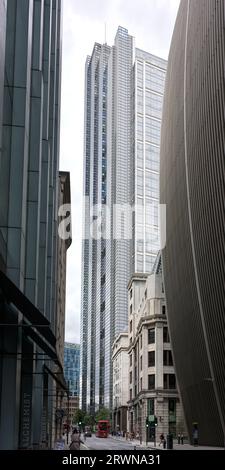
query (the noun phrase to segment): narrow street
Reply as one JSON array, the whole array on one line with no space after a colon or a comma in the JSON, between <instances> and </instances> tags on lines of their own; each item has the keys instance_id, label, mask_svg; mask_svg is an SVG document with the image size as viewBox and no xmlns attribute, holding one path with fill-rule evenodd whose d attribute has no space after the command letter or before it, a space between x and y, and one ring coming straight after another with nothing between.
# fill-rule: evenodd
<instances>
[{"instance_id":1,"label":"narrow street","mask_svg":"<svg viewBox=\"0 0 225 470\"><path fill-rule=\"evenodd\" d=\"M135 446L133 442L127 441L122 440L110 437L106 438L98 438L95 436L93 436L89 438L86 438L85 445L88 449L93 450L134 450ZM82 446L83 450L86 447Z\"/></svg>"}]
</instances>

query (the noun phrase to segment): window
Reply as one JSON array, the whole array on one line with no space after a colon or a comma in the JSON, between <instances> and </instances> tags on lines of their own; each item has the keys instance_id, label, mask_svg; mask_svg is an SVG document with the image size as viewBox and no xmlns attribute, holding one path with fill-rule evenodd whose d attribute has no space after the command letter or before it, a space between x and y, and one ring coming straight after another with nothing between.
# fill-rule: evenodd
<instances>
[{"instance_id":1,"label":"window","mask_svg":"<svg viewBox=\"0 0 225 470\"><path fill-rule=\"evenodd\" d=\"M144 180L144 175L143 171L138 169L137 172L137 195L139 196L143 196Z\"/></svg>"},{"instance_id":2,"label":"window","mask_svg":"<svg viewBox=\"0 0 225 470\"><path fill-rule=\"evenodd\" d=\"M130 389L130 400L132 400L132 389Z\"/></svg>"},{"instance_id":3,"label":"window","mask_svg":"<svg viewBox=\"0 0 225 470\"><path fill-rule=\"evenodd\" d=\"M159 205L156 201L151 199L147 199L146 202L145 212L146 220L146 225L153 226L158 226L159 224Z\"/></svg>"},{"instance_id":4,"label":"window","mask_svg":"<svg viewBox=\"0 0 225 470\"><path fill-rule=\"evenodd\" d=\"M143 252L144 240L143 226L141 225L137 225L137 251L142 253Z\"/></svg>"},{"instance_id":5,"label":"window","mask_svg":"<svg viewBox=\"0 0 225 470\"><path fill-rule=\"evenodd\" d=\"M160 158L159 156L160 152L159 147L153 145L148 143L146 143L145 150L145 165L147 170L150 170L159 172L159 164Z\"/></svg>"},{"instance_id":6,"label":"window","mask_svg":"<svg viewBox=\"0 0 225 470\"><path fill-rule=\"evenodd\" d=\"M137 270L141 272L143 272L143 255L139 254L137 256Z\"/></svg>"},{"instance_id":7,"label":"window","mask_svg":"<svg viewBox=\"0 0 225 470\"><path fill-rule=\"evenodd\" d=\"M148 367L154 367L155 365L155 351L149 351L148 354Z\"/></svg>"},{"instance_id":8,"label":"window","mask_svg":"<svg viewBox=\"0 0 225 470\"><path fill-rule=\"evenodd\" d=\"M147 118L146 116L145 135L146 141L150 142L153 144L159 145L160 143L160 136L161 126L161 122L153 119L151 118ZM141 141L142 140L143 132L143 130L141 135L141 127L139 128L138 126L138 137ZM140 123L139 126L141 126L142 125ZM140 138L139 136L140 134Z\"/></svg>"},{"instance_id":9,"label":"window","mask_svg":"<svg viewBox=\"0 0 225 470\"><path fill-rule=\"evenodd\" d=\"M176 400L174 399L169 399L168 402L169 421L170 422L176 422Z\"/></svg>"},{"instance_id":10,"label":"window","mask_svg":"<svg viewBox=\"0 0 225 470\"><path fill-rule=\"evenodd\" d=\"M130 366L132 366L132 354L130 354Z\"/></svg>"},{"instance_id":11,"label":"window","mask_svg":"<svg viewBox=\"0 0 225 470\"><path fill-rule=\"evenodd\" d=\"M158 199L159 197L159 175L154 173L148 172L146 172L145 175L145 191L146 197L148 197Z\"/></svg>"},{"instance_id":12,"label":"window","mask_svg":"<svg viewBox=\"0 0 225 470\"><path fill-rule=\"evenodd\" d=\"M154 344L155 342L155 329L153 328L149 329L148 330L148 344Z\"/></svg>"},{"instance_id":13,"label":"window","mask_svg":"<svg viewBox=\"0 0 225 470\"><path fill-rule=\"evenodd\" d=\"M163 97L157 94L153 93L149 92L151 91L146 90L145 100L146 110L145 108L146 115L148 115L161 119L162 111L162 107Z\"/></svg>"},{"instance_id":14,"label":"window","mask_svg":"<svg viewBox=\"0 0 225 470\"><path fill-rule=\"evenodd\" d=\"M101 286L103 286L105 284L106 278L105 274L104 274L101 279Z\"/></svg>"},{"instance_id":15,"label":"window","mask_svg":"<svg viewBox=\"0 0 225 470\"><path fill-rule=\"evenodd\" d=\"M164 350L163 353L163 362L164 366L173 366L172 352L169 350Z\"/></svg>"},{"instance_id":16,"label":"window","mask_svg":"<svg viewBox=\"0 0 225 470\"><path fill-rule=\"evenodd\" d=\"M137 66L136 64L137 70L137 85L141 87L143 87L143 66L142 62L137 62Z\"/></svg>"},{"instance_id":17,"label":"window","mask_svg":"<svg viewBox=\"0 0 225 470\"><path fill-rule=\"evenodd\" d=\"M166 307L164 304L162 307L162 314L165 315L166 313Z\"/></svg>"},{"instance_id":18,"label":"window","mask_svg":"<svg viewBox=\"0 0 225 470\"><path fill-rule=\"evenodd\" d=\"M176 389L176 381L175 374L164 374L164 389Z\"/></svg>"},{"instance_id":19,"label":"window","mask_svg":"<svg viewBox=\"0 0 225 470\"><path fill-rule=\"evenodd\" d=\"M151 256L147 254L146 253L145 266L145 272L151 272L155 261L155 256Z\"/></svg>"},{"instance_id":20,"label":"window","mask_svg":"<svg viewBox=\"0 0 225 470\"><path fill-rule=\"evenodd\" d=\"M132 303L130 306L130 314L132 314Z\"/></svg>"},{"instance_id":21,"label":"window","mask_svg":"<svg viewBox=\"0 0 225 470\"><path fill-rule=\"evenodd\" d=\"M168 327L164 327L163 330L163 342L165 343L169 343L170 341L169 336Z\"/></svg>"},{"instance_id":22,"label":"window","mask_svg":"<svg viewBox=\"0 0 225 470\"><path fill-rule=\"evenodd\" d=\"M143 143L141 142L137 142L137 167L143 169Z\"/></svg>"},{"instance_id":23,"label":"window","mask_svg":"<svg viewBox=\"0 0 225 470\"><path fill-rule=\"evenodd\" d=\"M146 233L145 231L146 239L146 252L148 253L152 253L152 251L158 251L160 247L160 234L159 227L146 227Z\"/></svg>"},{"instance_id":24,"label":"window","mask_svg":"<svg viewBox=\"0 0 225 470\"><path fill-rule=\"evenodd\" d=\"M154 401L154 399L148 399L147 405L148 409L148 417L149 415L154 416L155 412Z\"/></svg>"},{"instance_id":25,"label":"window","mask_svg":"<svg viewBox=\"0 0 225 470\"><path fill-rule=\"evenodd\" d=\"M147 287L145 290L145 299L147 299Z\"/></svg>"},{"instance_id":26,"label":"window","mask_svg":"<svg viewBox=\"0 0 225 470\"><path fill-rule=\"evenodd\" d=\"M150 65L146 65L146 71L145 75L146 83L145 82L146 87L154 91L161 93L163 93L164 89L165 73L165 72L156 67L153 66L149 64Z\"/></svg>"},{"instance_id":27,"label":"window","mask_svg":"<svg viewBox=\"0 0 225 470\"><path fill-rule=\"evenodd\" d=\"M149 390L153 390L155 387L155 376L154 374L150 374L149 376L148 374L148 388Z\"/></svg>"},{"instance_id":28,"label":"window","mask_svg":"<svg viewBox=\"0 0 225 470\"><path fill-rule=\"evenodd\" d=\"M130 332L132 332L132 319L130 322Z\"/></svg>"},{"instance_id":29,"label":"window","mask_svg":"<svg viewBox=\"0 0 225 470\"><path fill-rule=\"evenodd\" d=\"M142 364L143 359L142 361L142 355L140 358L140 369L142 372L143 362Z\"/></svg>"},{"instance_id":30,"label":"window","mask_svg":"<svg viewBox=\"0 0 225 470\"><path fill-rule=\"evenodd\" d=\"M132 289L130 289L130 299L132 299L132 295L133 295Z\"/></svg>"},{"instance_id":31,"label":"window","mask_svg":"<svg viewBox=\"0 0 225 470\"><path fill-rule=\"evenodd\" d=\"M143 90L139 88L137 90L137 112L139 113L143 113Z\"/></svg>"},{"instance_id":32,"label":"window","mask_svg":"<svg viewBox=\"0 0 225 470\"><path fill-rule=\"evenodd\" d=\"M137 119L137 138L140 140L144 139L143 138L143 118L140 116L138 116Z\"/></svg>"},{"instance_id":33,"label":"window","mask_svg":"<svg viewBox=\"0 0 225 470\"><path fill-rule=\"evenodd\" d=\"M140 390L142 390L142 377L140 380Z\"/></svg>"},{"instance_id":34,"label":"window","mask_svg":"<svg viewBox=\"0 0 225 470\"><path fill-rule=\"evenodd\" d=\"M140 336L140 347L142 350L142 333Z\"/></svg>"},{"instance_id":35,"label":"window","mask_svg":"<svg viewBox=\"0 0 225 470\"><path fill-rule=\"evenodd\" d=\"M132 372L130 372L130 384L132 384Z\"/></svg>"}]
</instances>

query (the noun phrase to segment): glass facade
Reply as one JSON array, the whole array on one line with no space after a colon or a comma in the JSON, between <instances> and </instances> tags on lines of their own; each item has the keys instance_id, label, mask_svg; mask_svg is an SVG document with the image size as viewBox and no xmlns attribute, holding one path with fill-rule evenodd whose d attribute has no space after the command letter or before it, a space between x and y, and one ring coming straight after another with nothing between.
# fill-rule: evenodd
<instances>
[{"instance_id":1,"label":"glass facade","mask_svg":"<svg viewBox=\"0 0 225 470\"><path fill-rule=\"evenodd\" d=\"M112 47L95 43L92 56L87 58L85 80L85 128L84 151L84 195L86 199L84 209L84 234L82 260L81 356L81 407L94 412L101 406L112 407L112 373L111 350L114 339L119 333L127 330L127 284L133 272L151 271L159 247L158 234L159 168L159 149L162 103L166 62L135 48L133 39L125 28L119 27ZM129 236L117 237L118 220L114 219L114 207L128 207L132 210L137 203L139 210L128 219ZM106 227L106 239L92 235L97 235L100 224ZM121 234L125 232L125 217L124 213L121 217ZM104 213L105 203L108 211L106 220Z\"/></svg>"},{"instance_id":2,"label":"glass facade","mask_svg":"<svg viewBox=\"0 0 225 470\"><path fill-rule=\"evenodd\" d=\"M157 253L160 247L159 238L159 223L158 219L159 209L159 163L161 122L163 101L163 96L167 62L162 59L140 50L136 49L134 86L135 90L135 131L134 154L135 184L133 198L135 204L136 210L135 232L133 246L133 251L132 255L134 272L151 272L155 259Z\"/></svg>"},{"instance_id":3,"label":"glass facade","mask_svg":"<svg viewBox=\"0 0 225 470\"><path fill-rule=\"evenodd\" d=\"M60 355L59 338L55 339L58 321L58 298L64 296L58 292L62 287L58 275L59 271L58 260L59 247L58 240L59 164L60 107L61 85L61 59L62 21L61 0L48 1L8 0L0 0L0 265L1 287L1 322L24 325L24 328L0 327L0 449L37 448L42 444L50 447L53 434L56 393L49 393L56 390L54 362ZM33 319L26 322L27 318L33 311Z\"/></svg>"},{"instance_id":4,"label":"glass facade","mask_svg":"<svg viewBox=\"0 0 225 470\"><path fill-rule=\"evenodd\" d=\"M68 383L70 395L73 396L79 396L79 391L80 369L80 345L71 343L65 343L64 350L64 374L66 382Z\"/></svg>"}]
</instances>

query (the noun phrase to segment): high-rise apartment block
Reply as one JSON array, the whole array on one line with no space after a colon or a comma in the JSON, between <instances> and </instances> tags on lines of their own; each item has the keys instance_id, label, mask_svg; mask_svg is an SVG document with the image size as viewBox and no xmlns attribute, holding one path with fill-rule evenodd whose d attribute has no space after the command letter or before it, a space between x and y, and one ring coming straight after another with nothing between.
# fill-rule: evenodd
<instances>
[{"instance_id":1,"label":"high-rise apartment block","mask_svg":"<svg viewBox=\"0 0 225 470\"><path fill-rule=\"evenodd\" d=\"M135 48L134 39L125 28L119 27L112 47L95 43L92 56L87 58L86 67L85 92L84 182L84 218L82 264L81 359L81 406L93 412L101 406L112 407L112 382L111 347L116 336L127 329L127 285L132 272L150 272L159 248L158 204L159 196L159 154L162 102L166 65L166 61Z\"/></svg>"}]
</instances>

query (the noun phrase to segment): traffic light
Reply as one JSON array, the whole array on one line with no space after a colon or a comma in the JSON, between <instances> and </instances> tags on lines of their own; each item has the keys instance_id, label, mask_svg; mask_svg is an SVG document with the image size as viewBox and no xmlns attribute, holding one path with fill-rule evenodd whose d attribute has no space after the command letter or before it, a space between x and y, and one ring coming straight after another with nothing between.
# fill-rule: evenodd
<instances>
[{"instance_id":1,"label":"traffic light","mask_svg":"<svg viewBox=\"0 0 225 470\"><path fill-rule=\"evenodd\" d=\"M146 427L150 426L149 425L149 421L147 416L146 421Z\"/></svg>"}]
</instances>

